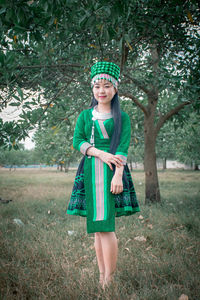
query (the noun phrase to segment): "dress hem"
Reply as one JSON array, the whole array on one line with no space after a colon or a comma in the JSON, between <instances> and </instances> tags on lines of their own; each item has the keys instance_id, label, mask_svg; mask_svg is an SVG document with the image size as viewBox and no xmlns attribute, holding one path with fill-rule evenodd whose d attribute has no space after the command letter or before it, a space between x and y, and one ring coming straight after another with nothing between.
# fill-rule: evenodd
<instances>
[{"instance_id":1,"label":"dress hem","mask_svg":"<svg viewBox=\"0 0 200 300\"><path fill-rule=\"evenodd\" d=\"M72 211L71 210L67 210L66 214L79 216L86 217L86 211L83 211L76 209Z\"/></svg>"},{"instance_id":2,"label":"dress hem","mask_svg":"<svg viewBox=\"0 0 200 300\"><path fill-rule=\"evenodd\" d=\"M122 208L115 208L115 216L118 217L125 216L129 216L137 212L140 212L140 208L138 207L134 208L130 207L126 207ZM66 214L79 216L83 217L87 217L87 215L86 211L82 211L77 209L73 210L67 210Z\"/></svg>"}]
</instances>

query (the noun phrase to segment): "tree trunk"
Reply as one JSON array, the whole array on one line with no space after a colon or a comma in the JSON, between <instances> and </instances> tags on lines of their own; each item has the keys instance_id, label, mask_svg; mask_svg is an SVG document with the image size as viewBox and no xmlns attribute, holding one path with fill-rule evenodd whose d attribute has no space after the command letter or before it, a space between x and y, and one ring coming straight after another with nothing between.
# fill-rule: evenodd
<instances>
[{"instance_id":1,"label":"tree trunk","mask_svg":"<svg viewBox=\"0 0 200 300\"><path fill-rule=\"evenodd\" d=\"M144 123L144 133L145 147L144 160L145 182L145 204L147 204L155 202L159 202L161 201L160 194L158 178L157 172L156 157L155 147L156 143L156 137L154 125L154 119L152 115L148 115L150 116L145 116Z\"/></svg>"},{"instance_id":2,"label":"tree trunk","mask_svg":"<svg viewBox=\"0 0 200 300\"><path fill-rule=\"evenodd\" d=\"M147 93L148 98L148 102L147 111L144 117L144 131L145 149L144 160L145 182L145 204L156 202L161 202L160 194L158 178L156 160L156 153L155 149L156 143L156 138L157 134L155 125L154 124L155 120L157 103L158 99L158 79L159 59L156 42L150 46L150 50L152 62L152 67L154 78L152 81L152 85L150 89Z\"/></svg>"},{"instance_id":3,"label":"tree trunk","mask_svg":"<svg viewBox=\"0 0 200 300\"><path fill-rule=\"evenodd\" d=\"M133 170L132 159L130 159L130 169L132 173Z\"/></svg>"},{"instance_id":4,"label":"tree trunk","mask_svg":"<svg viewBox=\"0 0 200 300\"><path fill-rule=\"evenodd\" d=\"M65 173L67 173L69 171L70 161L71 160L68 160L65 165Z\"/></svg>"},{"instance_id":5,"label":"tree trunk","mask_svg":"<svg viewBox=\"0 0 200 300\"><path fill-rule=\"evenodd\" d=\"M194 169L195 171L199 171L199 167L198 164L195 163L194 165Z\"/></svg>"},{"instance_id":6,"label":"tree trunk","mask_svg":"<svg viewBox=\"0 0 200 300\"><path fill-rule=\"evenodd\" d=\"M163 170L166 170L167 159L165 158L163 158Z\"/></svg>"}]
</instances>

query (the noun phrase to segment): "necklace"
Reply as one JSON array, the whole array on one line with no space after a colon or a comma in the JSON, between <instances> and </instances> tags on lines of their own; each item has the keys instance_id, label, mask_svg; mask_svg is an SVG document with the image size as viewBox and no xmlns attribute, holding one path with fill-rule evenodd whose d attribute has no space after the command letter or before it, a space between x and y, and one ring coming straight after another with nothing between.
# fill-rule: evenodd
<instances>
[{"instance_id":1,"label":"necklace","mask_svg":"<svg viewBox=\"0 0 200 300\"><path fill-rule=\"evenodd\" d=\"M97 111L97 106L95 106L92 112L93 118L95 120L104 120L109 119L113 117L111 112L109 113L102 113Z\"/></svg>"}]
</instances>

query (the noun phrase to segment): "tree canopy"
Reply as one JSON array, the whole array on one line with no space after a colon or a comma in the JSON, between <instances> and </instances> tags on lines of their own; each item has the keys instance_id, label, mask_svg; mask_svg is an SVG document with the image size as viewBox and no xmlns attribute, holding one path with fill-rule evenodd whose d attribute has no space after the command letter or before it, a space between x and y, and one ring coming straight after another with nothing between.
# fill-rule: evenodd
<instances>
[{"instance_id":1,"label":"tree canopy","mask_svg":"<svg viewBox=\"0 0 200 300\"><path fill-rule=\"evenodd\" d=\"M42 126L56 126L62 122L71 115L76 115L84 108L88 106L88 95L90 95L90 67L97 60L113 61L121 67L121 77L120 96L131 100L144 114L144 128L145 152L144 157L146 180L146 199L160 201L159 188L155 164L156 160L155 148L156 138L160 129L168 119L175 116L183 119L189 109L184 109L189 106L197 110L199 109L199 54L200 50L199 27L199 7L197 1L159 0L147 0L143 1L129 0L124 1L86 0L24 1L1 1L0 12L0 25L1 39L0 43L1 83L1 95L2 109L9 105L15 106L22 110L20 120L12 122L1 123L1 145L17 146L17 141L26 136L29 129L37 125ZM55 117L49 119L50 124L46 121L50 115Z\"/></svg>"}]
</instances>

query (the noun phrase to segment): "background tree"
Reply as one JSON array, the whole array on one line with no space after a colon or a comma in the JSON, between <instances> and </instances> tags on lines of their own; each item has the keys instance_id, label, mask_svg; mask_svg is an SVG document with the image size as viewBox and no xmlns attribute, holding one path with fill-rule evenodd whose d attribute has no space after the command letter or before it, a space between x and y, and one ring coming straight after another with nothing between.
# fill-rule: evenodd
<instances>
[{"instance_id":1,"label":"background tree","mask_svg":"<svg viewBox=\"0 0 200 300\"><path fill-rule=\"evenodd\" d=\"M199 170L200 162L200 137L199 139L200 133L200 116L197 114L193 112L190 116L190 122L186 123L183 127L179 127L177 130L178 139L177 137L176 142L176 158L181 162L183 162L192 166L193 166L194 170Z\"/></svg>"},{"instance_id":2,"label":"background tree","mask_svg":"<svg viewBox=\"0 0 200 300\"><path fill-rule=\"evenodd\" d=\"M160 195L156 163L156 155L155 148L157 135L164 123L188 105L198 108L199 92L199 34L198 27L199 8L196 1L185 1L171 0L137 1L133 0L121 1L83 1L71 0L73 1L55 0L57 1L3 2L1 9L1 51L0 58L2 69L1 75L2 101L3 108L9 104L15 105L22 108L21 123L7 124L2 124L2 143L16 143L16 138L23 138L36 123L42 124L42 120L46 118L50 111L52 105L59 105L61 99L66 99L66 111L68 107L67 100L72 106L72 110L77 113L86 106L89 88L89 70L95 60L111 60L120 65L122 73L122 84L120 90L120 95L131 100L144 113L144 164L146 180L146 203L160 200ZM43 106L45 100L45 110Z\"/></svg>"},{"instance_id":3,"label":"background tree","mask_svg":"<svg viewBox=\"0 0 200 300\"><path fill-rule=\"evenodd\" d=\"M176 159L176 145L177 133L174 127L174 126L173 122L167 122L169 123L165 123L165 124L160 131L157 137L156 149L157 157L158 158L162 160L163 168L164 171L167 167L167 160L172 159L170 160Z\"/></svg>"},{"instance_id":4,"label":"background tree","mask_svg":"<svg viewBox=\"0 0 200 300\"><path fill-rule=\"evenodd\" d=\"M77 161L77 154L72 145L73 143L73 133L75 124L75 120L73 116L64 119L64 124L62 123L55 125L52 124L56 121L51 117L46 120L49 125L44 128L39 128L34 136L35 146L35 151L39 151L41 154L42 161L49 165L57 164L58 169L62 171L64 167L65 172L67 172L69 168L71 162Z\"/></svg>"},{"instance_id":5,"label":"background tree","mask_svg":"<svg viewBox=\"0 0 200 300\"><path fill-rule=\"evenodd\" d=\"M17 151L14 149L10 150L6 149L1 149L0 154L0 165L10 167L10 171L13 167L14 168L17 166L25 166L34 164L38 164L40 161L40 160L35 151L33 150L25 150L23 144L22 146L20 143L19 148Z\"/></svg>"}]
</instances>

